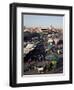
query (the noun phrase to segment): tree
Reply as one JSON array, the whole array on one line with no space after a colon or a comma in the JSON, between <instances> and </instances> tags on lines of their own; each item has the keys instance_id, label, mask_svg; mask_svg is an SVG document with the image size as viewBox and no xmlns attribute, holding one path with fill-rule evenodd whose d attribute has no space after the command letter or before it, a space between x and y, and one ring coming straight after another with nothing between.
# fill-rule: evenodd
<instances>
[{"instance_id":1,"label":"tree","mask_svg":"<svg viewBox=\"0 0 74 90\"><path fill-rule=\"evenodd\" d=\"M58 57L55 53L51 60L51 62L53 65L53 69L55 69L58 61Z\"/></svg>"}]
</instances>

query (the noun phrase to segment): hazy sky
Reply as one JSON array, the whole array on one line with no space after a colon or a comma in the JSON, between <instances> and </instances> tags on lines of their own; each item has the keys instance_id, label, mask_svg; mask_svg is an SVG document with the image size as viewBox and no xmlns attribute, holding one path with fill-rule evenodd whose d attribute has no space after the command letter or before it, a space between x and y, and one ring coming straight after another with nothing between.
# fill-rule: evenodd
<instances>
[{"instance_id":1,"label":"hazy sky","mask_svg":"<svg viewBox=\"0 0 74 90\"><path fill-rule=\"evenodd\" d=\"M35 26L39 26L37 27L41 26L48 27L51 25L57 27L61 28L60 27L62 28L63 26L63 16L56 16L48 15L50 16L44 15L25 15L24 13L23 18L23 22L24 26L30 27Z\"/></svg>"}]
</instances>

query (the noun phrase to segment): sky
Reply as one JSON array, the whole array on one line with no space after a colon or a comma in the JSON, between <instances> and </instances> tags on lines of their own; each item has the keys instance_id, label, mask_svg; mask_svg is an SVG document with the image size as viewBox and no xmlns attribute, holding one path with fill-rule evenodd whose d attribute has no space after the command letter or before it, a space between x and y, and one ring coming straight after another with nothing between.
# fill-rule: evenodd
<instances>
[{"instance_id":1,"label":"sky","mask_svg":"<svg viewBox=\"0 0 74 90\"><path fill-rule=\"evenodd\" d=\"M23 17L23 22L24 26L29 27L34 27L32 26L37 27L49 27L51 25L58 28L63 28L63 16L47 15L28 15L24 14Z\"/></svg>"}]
</instances>

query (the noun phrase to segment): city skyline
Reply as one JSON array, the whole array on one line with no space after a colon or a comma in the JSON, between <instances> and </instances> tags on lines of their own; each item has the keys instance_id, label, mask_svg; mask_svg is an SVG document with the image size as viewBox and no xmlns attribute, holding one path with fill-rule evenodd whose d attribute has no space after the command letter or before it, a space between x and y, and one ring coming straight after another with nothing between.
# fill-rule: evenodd
<instances>
[{"instance_id":1,"label":"city skyline","mask_svg":"<svg viewBox=\"0 0 74 90\"><path fill-rule=\"evenodd\" d=\"M27 27L49 27L51 25L58 28L63 28L63 16L57 15L59 16L53 15L48 15L50 16L46 15L25 15L24 13L23 18L23 25Z\"/></svg>"}]
</instances>

